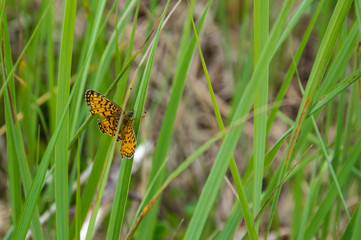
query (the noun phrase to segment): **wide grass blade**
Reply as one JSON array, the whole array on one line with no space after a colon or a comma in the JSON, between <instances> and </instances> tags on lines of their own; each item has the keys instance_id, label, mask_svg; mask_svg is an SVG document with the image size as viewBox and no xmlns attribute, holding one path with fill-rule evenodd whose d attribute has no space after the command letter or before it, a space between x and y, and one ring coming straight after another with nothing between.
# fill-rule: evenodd
<instances>
[{"instance_id":1,"label":"wide grass blade","mask_svg":"<svg viewBox=\"0 0 361 240\"><path fill-rule=\"evenodd\" d=\"M257 235L255 227L253 223L252 216L250 210L248 206L248 202L240 176L238 170L234 157L232 155L230 162L230 167L235 184L237 191L238 195L238 199L241 204L242 210L244 214L247 227L251 239L257 239ZM218 107L213 89L204 58L201 47L199 41L197 31L193 19L192 20L192 24L194 32L197 42L199 52L203 68L207 82L208 88L210 95L217 122L220 131L224 130L224 126L220 111ZM191 15L191 10L190 13ZM224 141L224 136L223 139Z\"/></svg>"},{"instance_id":2,"label":"wide grass blade","mask_svg":"<svg viewBox=\"0 0 361 240\"><path fill-rule=\"evenodd\" d=\"M133 161L130 159L126 159L128 160L123 161L120 168L119 175L111 212L110 217L107 233L107 239L119 239L121 229L123 221L126 204L128 197L128 191L130 182L132 165ZM138 15L139 11L140 1L138 1L135 13L135 17L133 23L133 27L128 50L128 56L126 57L126 61L130 59L130 55L132 51L135 32ZM127 76L125 76L124 79L125 80Z\"/></svg>"},{"instance_id":3,"label":"wide grass blade","mask_svg":"<svg viewBox=\"0 0 361 240\"><path fill-rule=\"evenodd\" d=\"M253 216L260 210L261 197L264 168L264 159L266 147L266 136L267 114L268 91L269 71L269 65L265 65L263 71L262 82L254 101L254 110L262 109L262 111L254 116L254 176L253 199ZM261 54L263 48L267 41L269 33L269 1L258 0L254 2L254 65L256 66ZM259 222L256 220L256 229L258 229Z\"/></svg>"},{"instance_id":4,"label":"wide grass blade","mask_svg":"<svg viewBox=\"0 0 361 240\"><path fill-rule=\"evenodd\" d=\"M24 239L26 235L30 221L32 217L42 188L44 184L45 176L51 159L52 159L56 141L62 128L62 124L63 124L73 96L75 95L73 91L67 102L58 125L54 132L44 153L39 166L36 172L30 188L29 193L25 200L24 207L21 213L19 220L16 225L12 239Z\"/></svg>"},{"instance_id":5,"label":"wide grass blade","mask_svg":"<svg viewBox=\"0 0 361 240\"><path fill-rule=\"evenodd\" d=\"M211 208L212 207L226 171L230 158L236 146L240 133L245 125L241 125L229 133L226 137L217 156L199 200L195 211L186 234L185 239L199 239ZM282 28L287 18L288 12L291 6L292 1L286 1L283 7L267 42L263 50L255 70L241 100L238 104L234 114L233 119L237 119L247 115L248 114L252 104L250 100L253 99L260 84L263 73L263 66L268 65L272 57L274 48L281 33Z\"/></svg>"},{"instance_id":6,"label":"wide grass blade","mask_svg":"<svg viewBox=\"0 0 361 240\"><path fill-rule=\"evenodd\" d=\"M103 134L100 139L100 145L98 149L94 158L93 166L88 180L84 188L81 199L81 205L82 207L80 217L80 224L83 224L87 214L90 207L100 179L101 173L104 167L104 160L107 155L109 147L111 146L111 142L112 138ZM96 79L95 85L100 85L102 79L105 73L105 70L108 66L112 56L115 50L115 35L116 31L119 35L122 31L119 29L124 29L126 24L126 20L131 13L136 2L137 1L133 0L128 2L122 14L117 26L118 29L114 31L101 57L98 70L95 76L96 76L95 81ZM119 81L126 72L134 58L137 56L141 49L139 49L137 53L132 56L113 82L108 88L104 95L108 95L113 88ZM92 118L92 116L88 114L87 118L72 137L68 147L70 148L75 142L78 137L85 129L88 124ZM70 238L73 238L75 231L75 221L73 221L70 228Z\"/></svg>"},{"instance_id":7,"label":"wide grass blade","mask_svg":"<svg viewBox=\"0 0 361 240\"><path fill-rule=\"evenodd\" d=\"M190 64L193 53L195 49L196 41L194 35L190 41L181 41L181 45L179 48L176 67L172 86L166 112L165 111L164 120L159 135L156 148L153 157L152 168L148 182L148 187L149 189L149 184L154 178L158 170L167 157L171 144L171 140L173 136L173 129L177 110L181 99L185 84L186 77ZM153 235L155 224L156 215L158 211L160 201L158 201L144 219L139 228L140 239L147 239ZM203 23L211 3L211 0L205 8L199 20L197 27L198 32L202 29ZM188 19L184 27L183 34L189 34L190 20L191 16L187 15ZM163 172L156 183L155 189L159 189L165 176L165 172ZM149 198L144 200L149 202ZM187 36L181 39L184 40ZM155 193L149 195L151 196Z\"/></svg>"},{"instance_id":8,"label":"wide grass blade","mask_svg":"<svg viewBox=\"0 0 361 240\"><path fill-rule=\"evenodd\" d=\"M55 156L55 192L56 214L56 233L57 239L68 239L69 234L68 203L68 143L70 134L69 127L69 116L67 112L64 122L62 130L59 135L59 139L56 143L54 152ZM57 107L56 125L60 124L61 114L64 110L69 97L71 69L73 42L76 8L76 1L67 0L65 7L63 27L62 34L60 52L59 67L58 84Z\"/></svg>"}]
</instances>

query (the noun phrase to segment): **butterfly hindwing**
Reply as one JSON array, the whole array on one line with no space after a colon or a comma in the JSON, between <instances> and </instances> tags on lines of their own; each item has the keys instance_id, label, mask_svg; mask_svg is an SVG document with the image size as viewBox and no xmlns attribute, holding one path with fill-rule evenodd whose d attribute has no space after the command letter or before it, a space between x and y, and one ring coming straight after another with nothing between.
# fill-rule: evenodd
<instances>
[{"instance_id":1,"label":"butterfly hindwing","mask_svg":"<svg viewBox=\"0 0 361 240\"><path fill-rule=\"evenodd\" d=\"M99 129L100 129L102 133L106 133L110 135L111 136L115 136L117 129L118 124L119 122L119 118L110 117L106 117L105 119L99 122L98 123ZM119 132L117 140L118 142L121 138L121 132Z\"/></svg>"},{"instance_id":2,"label":"butterfly hindwing","mask_svg":"<svg viewBox=\"0 0 361 240\"><path fill-rule=\"evenodd\" d=\"M126 132L123 137L123 141L121 145L121 155L124 157L129 158L133 157L135 151L136 145L135 135L133 125L130 119L127 124Z\"/></svg>"}]
</instances>

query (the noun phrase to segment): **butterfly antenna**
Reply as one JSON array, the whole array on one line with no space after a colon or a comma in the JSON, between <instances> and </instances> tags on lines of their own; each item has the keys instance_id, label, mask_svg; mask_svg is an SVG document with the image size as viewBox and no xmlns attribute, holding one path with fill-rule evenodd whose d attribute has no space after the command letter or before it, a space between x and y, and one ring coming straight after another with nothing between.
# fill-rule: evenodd
<instances>
[{"instance_id":1,"label":"butterfly antenna","mask_svg":"<svg viewBox=\"0 0 361 240\"><path fill-rule=\"evenodd\" d=\"M140 116L142 117L133 118L132 120L135 120L145 118L147 116L147 112L145 111L144 110L144 115Z\"/></svg>"}]
</instances>

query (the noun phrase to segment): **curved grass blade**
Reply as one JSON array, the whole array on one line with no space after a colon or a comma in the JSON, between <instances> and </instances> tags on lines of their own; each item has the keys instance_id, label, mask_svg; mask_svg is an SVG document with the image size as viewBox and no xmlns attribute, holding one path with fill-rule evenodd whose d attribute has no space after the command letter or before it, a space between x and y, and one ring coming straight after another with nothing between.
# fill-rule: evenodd
<instances>
[{"instance_id":1,"label":"curved grass blade","mask_svg":"<svg viewBox=\"0 0 361 240\"><path fill-rule=\"evenodd\" d=\"M235 160L233 156L231 156L230 167L237 191L239 200L241 204L242 210L245 217L247 228L251 239L257 239L257 235L255 227L252 219L252 215L248 206L248 201L245 194L244 188L239 175L237 166ZM205 75L207 82L208 88L215 113L216 118L220 131L224 130L224 126L223 122L216 100L213 89L208 72L202 52L198 37L197 31L192 17L191 19L194 32L196 39L201 60L202 65ZM189 7L189 14L192 14ZM263 113L267 113L264 110ZM224 141L224 136L223 139Z\"/></svg>"},{"instance_id":2,"label":"curved grass blade","mask_svg":"<svg viewBox=\"0 0 361 240\"><path fill-rule=\"evenodd\" d=\"M300 132L305 122L305 118L308 114L312 105L317 92L321 81L324 74L334 46L338 37L340 31L352 2L351 0L346 0L341 2L337 2L337 4L331 18L324 37L322 41L314 64L305 90L305 94L302 100L298 114L296 120L296 127L293 132L287 152L288 152L285 162L286 166L292 159L293 152L298 137L300 136Z\"/></svg>"},{"instance_id":3,"label":"curved grass blade","mask_svg":"<svg viewBox=\"0 0 361 240\"><path fill-rule=\"evenodd\" d=\"M149 188L149 184L154 178L158 170L167 157L173 135L173 128L177 111L184 89L186 77L195 47L196 41L194 35L189 42L185 41L185 37L182 37L182 44L179 49L174 77L170 95L162 126L159 135L156 148L153 157L152 167L149 178L147 189ZM157 201L155 205L150 212L149 212L140 226L139 234L139 239L147 239L151 236L153 236L155 224L156 215L158 211L160 201ZM205 17L212 1L209 1L200 18L197 27L197 31L199 32L203 25ZM161 173L164 174L157 180L155 189L159 189L165 176L165 173ZM188 34L189 30L187 25L185 25L183 34ZM151 199L147 198L144 200L148 201ZM188 14L187 19L191 17Z\"/></svg>"},{"instance_id":4,"label":"curved grass blade","mask_svg":"<svg viewBox=\"0 0 361 240\"><path fill-rule=\"evenodd\" d=\"M244 124L242 124L230 132L226 137L217 156L199 200L197 206L186 233L185 239L199 239L204 227L207 218L211 208L213 205L218 191L220 187L228 165L229 164L229 160L235 148L241 131L242 131ZM286 1L277 20L265 47L264 48L255 70L240 102L239 102L235 111L233 119L236 119L249 113L252 103L250 100L253 100L261 80L261 76L263 75L262 68L269 63L273 55L273 50L281 33L282 28L286 20L292 1Z\"/></svg>"}]
</instances>

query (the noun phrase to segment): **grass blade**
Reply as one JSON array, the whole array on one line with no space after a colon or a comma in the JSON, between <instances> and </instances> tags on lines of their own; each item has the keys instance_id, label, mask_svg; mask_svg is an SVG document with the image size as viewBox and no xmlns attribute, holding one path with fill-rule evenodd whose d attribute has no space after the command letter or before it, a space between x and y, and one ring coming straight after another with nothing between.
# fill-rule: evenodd
<instances>
[{"instance_id":1,"label":"grass blade","mask_svg":"<svg viewBox=\"0 0 361 240\"><path fill-rule=\"evenodd\" d=\"M67 112L65 118L63 128L59 135L59 139L56 143L54 152L55 154L55 192L56 214L56 226L57 224L56 233L57 239L68 239L69 234L68 223L69 225L68 212L68 147L69 125L69 116ZM64 19L60 51L59 67L58 84L57 107L56 125L60 125L61 115L69 98L71 69L74 29L76 10L76 1L67 0L65 6Z\"/></svg>"},{"instance_id":2,"label":"grass blade","mask_svg":"<svg viewBox=\"0 0 361 240\"><path fill-rule=\"evenodd\" d=\"M244 125L240 125L228 134L225 139L217 156L199 200L194 214L189 225L185 238L186 239L199 239L201 234L207 217L214 202L217 193L227 169L228 163L225 159L229 160L234 150L241 131ZM262 74L263 66L268 65L273 55L273 50L280 35L282 27L286 21L288 12L292 1L286 1L277 20L265 47L264 48L255 70L249 83L240 102L239 102L235 111L233 119L241 118L247 114L251 107L250 99L253 99L256 93L256 90L260 83Z\"/></svg>"}]
</instances>

